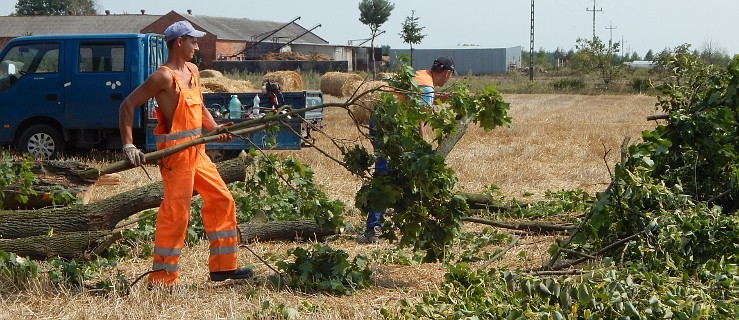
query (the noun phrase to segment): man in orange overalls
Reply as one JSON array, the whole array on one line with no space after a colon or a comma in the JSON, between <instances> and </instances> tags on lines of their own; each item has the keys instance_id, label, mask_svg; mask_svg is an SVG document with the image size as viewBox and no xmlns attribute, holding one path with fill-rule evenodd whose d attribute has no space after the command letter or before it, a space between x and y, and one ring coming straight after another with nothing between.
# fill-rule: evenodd
<instances>
[{"instance_id":1,"label":"man in orange overalls","mask_svg":"<svg viewBox=\"0 0 739 320\"><path fill-rule=\"evenodd\" d=\"M237 268L238 236L236 226L235 205L231 194L201 144L186 149L164 158L159 163L164 190L164 198L160 206L156 220L153 256L153 271L148 277L149 286L158 285L169 286L177 282L179 260L187 229L193 188L203 197L202 218L210 245L209 271L211 281L250 278L253 273L249 268ZM161 150L199 137L203 129L210 132L218 128L211 114L204 108L199 82L199 69L190 62L198 48L197 38L204 36L204 32L196 30L188 21L179 21L168 27L164 32L169 52L166 63L151 75L123 101L120 107L120 131L125 153L131 163L138 166L144 162L144 154L132 144L132 126L135 109L154 96L158 106L155 111L159 123L154 131L157 148ZM218 141L226 141L232 137L223 134Z\"/></svg>"}]
</instances>

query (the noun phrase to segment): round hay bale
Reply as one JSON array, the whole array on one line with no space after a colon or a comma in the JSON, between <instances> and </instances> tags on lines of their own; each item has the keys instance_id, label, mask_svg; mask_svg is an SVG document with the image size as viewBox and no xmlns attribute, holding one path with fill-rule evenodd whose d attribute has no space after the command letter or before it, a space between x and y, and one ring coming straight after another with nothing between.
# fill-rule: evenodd
<instances>
[{"instance_id":1,"label":"round hay bale","mask_svg":"<svg viewBox=\"0 0 739 320\"><path fill-rule=\"evenodd\" d=\"M369 101L360 101L359 103L350 106L350 110L353 115L355 120L359 123L363 125L369 125L370 116L374 109L374 103Z\"/></svg>"},{"instance_id":2,"label":"round hay bale","mask_svg":"<svg viewBox=\"0 0 739 320\"><path fill-rule=\"evenodd\" d=\"M351 81L346 84L343 89L345 89L344 96L352 95L354 92L360 93L381 87L382 86L386 86L389 84L384 81L366 81L361 80L357 81Z\"/></svg>"},{"instance_id":3,"label":"round hay bale","mask_svg":"<svg viewBox=\"0 0 739 320\"><path fill-rule=\"evenodd\" d=\"M352 82L360 81L363 79L360 75L353 73L331 72L327 72L321 76L320 89L322 93L338 97L342 97L345 96L345 92L349 91L349 89L344 89L344 86L351 85Z\"/></svg>"},{"instance_id":4,"label":"round hay bale","mask_svg":"<svg viewBox=\"0 0 739 320\"><path fill-rule=\"evenodd\" d=\"M265 74L262 80L268 80L280 83L282 91L291 92L304 91L301 75L294 71L276 71Z\"/></svg>"},{"instance_id":5,"label":"round hay bale","mask_svg":"<svg viewBox=\"0 0 739 320\"><path fill-rule=\"evenodd\" d=\"M354 118L361 124L368 125L370 116L374 109L378 98L381 93L380 91L364 96L358 100L356 105L350 106L350 110L354 114ZM387 86L389 84L384 81L355 81L346 86L351 88L351 92L350 94L355 92L360 93L383 86Z\"/></svg>"},{"instance_id":6,"label":"round hay bale","mask_svg":"<svg viewBox=\"0 0 739 320\"><path fill-rule=\"evenodd\" d=\"M224 77L223 75L220 71L209 69L205 69L207 70L201 70L200 73L200 77L203 78L220 78Z\"/></svg>"},{"instance_id":7,"label":"round hay bale","mask_svg":"<svg viewBox=\"0 0 739 320\"><path fill-rule=\"evenodd\" d=\"M249 80L235 80L223 77L220 78L201 78L201 86L204 92L236 93L243 92L258 91Z\"/></svg>"}]
</instances>

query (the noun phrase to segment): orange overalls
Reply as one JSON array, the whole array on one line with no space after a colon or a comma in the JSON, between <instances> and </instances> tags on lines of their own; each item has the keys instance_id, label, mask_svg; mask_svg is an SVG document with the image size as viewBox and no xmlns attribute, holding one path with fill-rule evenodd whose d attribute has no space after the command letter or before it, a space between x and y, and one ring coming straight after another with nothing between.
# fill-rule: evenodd
<instances>
[{"instance_id":1,"label":"orange overalls","mask_svg":"<svg viewBox=\"0 0 739 320\"><path fill-rule=\"evenodd\" d=\"M186 149L164 158L159 162L164 191L164 198L160 206L156 222L153 256L153 270L160 270L150 274L148 280L150 284L170 285L176 283L178 276L178 264L186 233L190 212L193 189L197 191L203 199L202 214L203 223L210 245L209 272L237 270L238 236L236 226L235 207L233 197L217 171L215 166L204 152L204 145L200 144ZM182 84L176 74L169 67L161 66L172 74L179 96L170 131L166 133L165 122L160 120L154 131L158 151L200 137L202 129L202 97L197 78L193 72L191 82L192 90ZM162 119L160 111L156 109L157 118Z\"/></svg>"}]
</instances>

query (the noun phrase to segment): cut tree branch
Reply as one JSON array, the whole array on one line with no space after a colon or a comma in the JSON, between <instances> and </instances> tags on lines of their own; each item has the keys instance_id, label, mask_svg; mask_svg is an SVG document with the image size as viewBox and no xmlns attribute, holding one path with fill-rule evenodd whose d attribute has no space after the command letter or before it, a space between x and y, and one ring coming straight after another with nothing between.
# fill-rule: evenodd
<instances>
[{"instance_id":1,"label":"cut tree branch","mask_svg":"<svg viewBox=\"0 0 739 320\"><path fill-rule=\"evenodd\" d=\"M508 223L478 218L468 217L464 217L463 221L479 223L501 228L515 230L520 230L535 233L545 233L562 232L572 230L576 228L576 226L569 224L557 224L549 222L518 222Z\"/></svg>"}]
</instances>

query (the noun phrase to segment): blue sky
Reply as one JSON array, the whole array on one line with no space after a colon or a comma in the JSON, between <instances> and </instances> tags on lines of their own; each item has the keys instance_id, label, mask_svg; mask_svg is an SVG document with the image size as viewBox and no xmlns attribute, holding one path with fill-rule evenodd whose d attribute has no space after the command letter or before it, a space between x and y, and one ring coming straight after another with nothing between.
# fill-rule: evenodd
<instances>
[{"instance_id":1,"label":"blue sky","mask_svg":"<svg viewBox=\"0 0 739 320\"><path fill-rule=\"evenodd\" d=\"M736 16L739 8L739 0L676 1L672 0L595 0L596 14L595 34L603 40L623 41L626 53L636 52L642 56L650 49L656 52L687 43L700 50L710 44L714 48L723 49L729 54L739 54L739 20ZM396 5L390 18L380 29L386 32L377 38L376 45L389 45L395 48L408 48L398 34L405 19L413 9L426 36L418 48L451 48L463 45L477 45L481 47L498 47L521 46L528 51L530 34L531 0L462 0L450 1L390 0ZM142 8L149 14L164 14L172 10L183 12L191 8L194 14L286 22L296 17L302 17L296 22L306 28L321 24L314 32L334 44L345 44L350 40L369 38L369 28L359 21L358 0L284 0L262 1L240 0L179 1L165 0L97 0L101 12L107 9L114 13L139 13ZM575 47L576 38L592 38L593 28L593 0L535 0L535 49L544 48L550 51L558 47L567 50ZM16 0L0 0L0 16L13 13Z\"/></svg>"}]
</instances>

